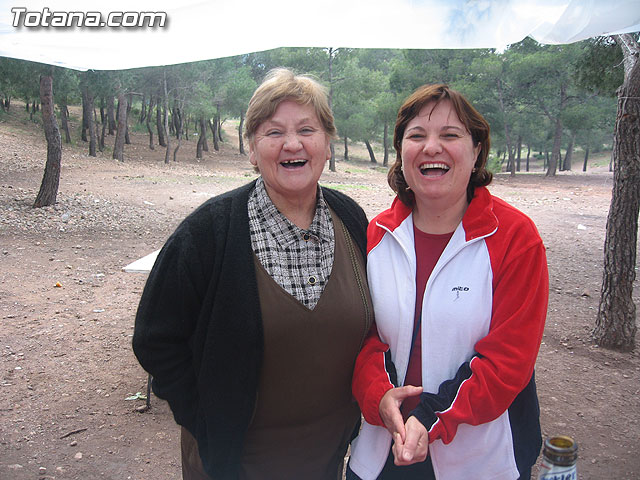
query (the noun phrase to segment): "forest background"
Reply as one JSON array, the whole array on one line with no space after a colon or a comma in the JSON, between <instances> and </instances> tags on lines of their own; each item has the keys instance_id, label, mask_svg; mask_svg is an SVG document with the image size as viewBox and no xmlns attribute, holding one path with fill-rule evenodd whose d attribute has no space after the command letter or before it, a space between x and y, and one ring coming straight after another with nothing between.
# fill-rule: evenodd
<instances>
[{"instance_id":1,"label":"forest background","mask_svg":"<svg viewBox=\"0 0 640 480\"><path fill-rule=\"evenodd\" d=\"M68 126L69 105L83 105L82 141L87 141L90 154L95 155L95 150L113 149L113 158L124 159L123 144L106 145L105 135L114 135L119 117L130 128L148 132L150 149L157 142L164 148L167 141L164 124L176 140L166 154L166 162L174 158L182 140L198 136L197 157L208 147L207 136L212 140L214 150L221 139L221 126L226 119L236 118L241 131L249 98L268 70L280 66L315 75L329 87L340 140L330 164L330 170L335 170L335 158L349 161L349 142L361 142L366 146L371 162L388 166L394 120L400 103L416 88L425 83L447 83L467 96L488 120L493 129L490 168L494 171L528 171L531 157L543 158L547 174L573 169L574 155L580 152L580 167L585 171L590 153L611 147L616 111L615 91L623 80L622 53L613 42L605 38L564 45L540 45L529 38L500 52L492 49L474 50L413 50L286 48L234 57L163 67L150 67L120 71L77 71L0 57L0 95L4 111L8 110L14 97L23 100L33 115L39 108L39 75L52 73L55 103L65 143L72 142ZM245 147L240 136L238 150L244 154Z\"/></svg>"}]
</instances>

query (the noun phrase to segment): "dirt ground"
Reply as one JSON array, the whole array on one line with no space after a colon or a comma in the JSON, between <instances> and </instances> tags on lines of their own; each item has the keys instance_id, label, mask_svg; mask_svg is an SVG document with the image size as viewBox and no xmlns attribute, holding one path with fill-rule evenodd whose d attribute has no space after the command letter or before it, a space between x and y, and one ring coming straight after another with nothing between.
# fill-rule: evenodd
<instances>
[{"instance_id":1,"label":"dirt ground","mask_svg":"<svg viewBox=\"0 0 640 480\"><path fill-rule=\"evenodd\" d=\"M238 155L232 133L219 154L210 149L202 161L195 161L195 140L183 142L177 163L163 164L164 149L149 150L146 136L134 133L123 163L110 159L110 149L92 159L84 143L64 147L58 202L54 207L32 209L42 176L47 147L41 129L26 120L22 109L14 105L9 116L0 117L0 480L67 479L180 479L179 434L166 403L152 396L150 411L138 412L145 400L128 398L146 390L147 377L130 350L134 316L146 275L123 272L122 267L158 248L184 216L209 197L239 186L255 177L247 157ZM611 195L612 177L605 166L592 169L589 173L565 172L546 179L538 168L537 174L497 175L490 190L533 217L547 246L551 287L548 321L536 368L544 434L569 434L579 442L579 472L581 479L640 479L640 352L623 354L598 348L589 340L598 307L606 218ZM388 206L392 198L382 167L372 168L368 161L338 162L337 172L324 171L321 182L353 196L371 216Z\"/></svg>"}]
</instances>

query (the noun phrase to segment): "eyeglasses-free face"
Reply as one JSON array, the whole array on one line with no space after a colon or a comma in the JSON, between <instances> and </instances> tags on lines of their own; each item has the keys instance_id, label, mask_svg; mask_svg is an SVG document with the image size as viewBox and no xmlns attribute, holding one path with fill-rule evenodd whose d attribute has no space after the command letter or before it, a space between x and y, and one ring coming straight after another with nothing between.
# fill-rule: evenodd
<instances>
[{"instance_id":1,"label":"eyeglasses-free face","mask_svg":"<svg viewBox=\"0 0 640 480\"><path fill-rule=\"evenodd\" d=\"M450 101L444 100L437 104L433 102L427 104L420 111L407 125L402 141L402 168L406 182L415 195L417 209L426 208L437 211L441 209L465 211L467 204L467 188L472 171L481 148L479 144L474 146L471 135L458 117Z\"/></svg>"},{"instance_id":2,"label":"eyeglasses-free face","mask_svg":"<svg viewBox=\"0 0 640 480\"><path fill-rule=\"evenodd\" d=\"M277 108L271 118L263 122L258 128L250 146L250 160L253 165L257 166L264 181L267 192L276 206L282 201L289 203L302 199L315 199L317 184L327 161L330 157L330 140L311 105L301 105L286 99Z\"/></svg>"}]
</instances>

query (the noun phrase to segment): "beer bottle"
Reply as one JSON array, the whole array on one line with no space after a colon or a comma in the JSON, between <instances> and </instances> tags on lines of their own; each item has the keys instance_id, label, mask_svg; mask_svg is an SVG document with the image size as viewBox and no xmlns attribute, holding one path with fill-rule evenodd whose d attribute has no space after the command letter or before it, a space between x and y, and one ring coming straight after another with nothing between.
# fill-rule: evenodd
<instances>
[{"instance_id":1,"label":"beer bottle","mask_svg":"<svg viewBox=\"0 0 640 480\"><path fill-rule=\"evenodd\" d=\"M545 440L542 460L539 472L538 480L578 480L576 467L577 455L577 444L571 437L565 436L551 436Z\"/></svg>"}]
</instances>

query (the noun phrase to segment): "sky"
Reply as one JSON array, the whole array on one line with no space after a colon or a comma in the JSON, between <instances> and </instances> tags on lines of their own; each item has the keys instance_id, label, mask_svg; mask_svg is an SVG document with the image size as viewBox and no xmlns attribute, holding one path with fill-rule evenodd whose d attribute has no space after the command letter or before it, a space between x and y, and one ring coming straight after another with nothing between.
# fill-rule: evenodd
<instances>
[{"instance_id":1,"label":"sky","mask_svg":"<svg viewBox=\"0 0 640 480\"><path fill-rule=\"evenodd\" d=\"M105 70L174 64L230 56L282 47L415 48L425 49L448 48L495 48L500 50L529 36L541 43L569 43L604 34L640 31L640 0L330 0L305 3L289 0L250 1L244 0L189 0L181 2L162 0L113 0L106 2L68 0L44 1L0 0L0 56L18 58L83 70L90 69ZM164 18L164 26L130 26L143 16L143 12L151 12ZM72 11L86 23L81 27L61 27L72 15ZM86 26L101 23L111 20L111 26Z\"/></svg>"}]
</instances>

